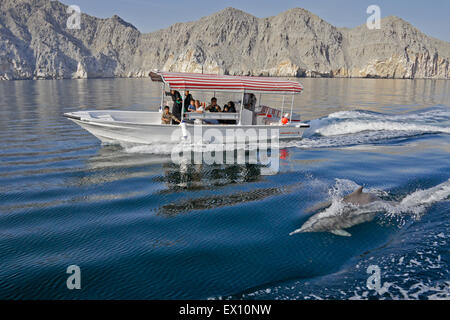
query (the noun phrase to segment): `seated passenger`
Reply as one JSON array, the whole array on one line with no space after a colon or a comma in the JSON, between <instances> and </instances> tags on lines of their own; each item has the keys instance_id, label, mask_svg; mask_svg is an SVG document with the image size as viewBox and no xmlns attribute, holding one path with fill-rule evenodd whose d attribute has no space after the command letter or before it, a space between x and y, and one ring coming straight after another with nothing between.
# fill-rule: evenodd
<instances>
[{"instance_id":1,"label":"seated passenger","mask_svg":"<svg viewBox=\"0 0 450 320\"><path fill-rule=\"evenodd\" d=\"M187 112L195 112L196 110L195 104L195 100L191 100L189 106L187 108Z\"/></svg>"},{"instance_id":2,"label":"seated passenger","mask_svg":"<svg viewBox=\"0 0 450 320\"><path fill-rule=\"evenodd\" d=\"M204 112L204 108L200 102L199 100L195 100L195 108L196 108L195 112L198 113L202 113ZM200 119L197 119L193 122L196 124L201 124L204 122Z\"/></svg>"},{"instance_id":3,"label":"seated passenger","mask_svg":"<svg viewBox=\"0 0 450 320\"><path fill-rule=\"evenodd\" d=\"M236 113L235 105L233 101L229 101L224 107L224 111L222 112ZM229 124L236 124L236 120L224 120L224 123Z\"/></svg>"},{"instance_id":4,"label":"seated passenger","mask_svg":"<svg viewBox=\"0 0 450 320\"><path fill-rule=\"evenodd\" d=\"M233 101L229 101L227 105L228 107L228 111L226 112L235 113L236 113L236 110L235 105Z\"/></svg>"},{"instance_id":5,"label":"seated passenger","mask_svg":"<svg viewBox=\"0 0 450 320\"><path fill-rule=\"evenodd\" d=\"M195 112L199 113L203 113L204 111L203 105L202 107L199 100L195 100Z\"/></svg>"},{"instance_id":6,"label":"seated passenger","mask_svg":"<svg viewBox=\"0 0 450 320\"><path fill-rule=\"evenodd\" d=\"M165 106L161 118L161 124L167 124L165 125L171 124L171 120L173 125L174 121L175 122L181 123L181 121L171 113L170 114L169 107L167 106Z\"/></svg>"},{"instance_id":7,"label":"seated passenger","mask_svg":"<svg viewBox=\"0 0 450 320\"><path fill-rule=\"evenodd\" d=\"M228 106L229 105L225 104L221 112L223 113L227 113L228 111ZM223 119L224 120L219 120L219 123L224 124L228 124L229 122L229 120Z\"/></svg>"},{"instance_id":8,"label":"seated passenger","mask_svg":"<svg viewBox=\"0 0 450 320\"><path fill-rule=\"evenodd\" d=\"M220 112L220 108L217 104L217 100L214 96L211 100L211 104L207 107L206 106L205 111L214 112ZM209 124L219 124L219 121L216 119L207 119L209 120L204 120L204 123Z\"/></svg>"},{"instance_id":9,"label":"seated passenger","mask_svg":"<svg viewBox=\"0 0 450 320\"><path fill-rule=\"evenodd\" d=\"M207 111L214 112L219 112L220 108L217 104L217 98L213 97L211 100L211 104L207 107L206 108L205 110Z\"/></svg>"}]
</instances>

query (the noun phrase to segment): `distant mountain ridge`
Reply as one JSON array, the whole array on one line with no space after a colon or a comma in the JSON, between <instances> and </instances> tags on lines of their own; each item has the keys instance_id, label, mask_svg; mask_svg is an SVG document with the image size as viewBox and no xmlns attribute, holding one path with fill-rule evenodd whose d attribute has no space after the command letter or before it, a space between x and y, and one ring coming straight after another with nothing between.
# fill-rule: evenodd
<instances>
[{"instance_id":1,"label":"distant mountain ridge","mask_svg":"<svg viewBox=\"0 0 450 320\"><path fill-rule=\"evenodd\" d=\"M134 26L117 16L107 19L102 19L82 14L80 30L70 30L65 25L70 15L67 11L67 6L57 1L43 0L0 0L0 80L117 77L145 77L152 70L213 73L237 75L308 77L434 78L439 79L449 79L450 43L427 36L405 21L394 16L382 19L380 30L370 30L364 25L352 29L335 27L306 10L295 8L269 18L258 18L237 9L229 8L193 22L174 24L168 28L145 34L140 33Z\"/></svg>"}]
</instances>

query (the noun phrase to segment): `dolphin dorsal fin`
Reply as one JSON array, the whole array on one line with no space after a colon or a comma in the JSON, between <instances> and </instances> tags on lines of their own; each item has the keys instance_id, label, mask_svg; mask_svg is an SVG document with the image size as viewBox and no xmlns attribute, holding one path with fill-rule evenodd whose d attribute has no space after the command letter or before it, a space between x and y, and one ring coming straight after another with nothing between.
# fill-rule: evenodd
<instances>
[{"instance_id":1,"label":"dolphin dorsal fin","mask_svg":"<svg viewBox=\"0 0 450 320\"><path fill-rule=\"evenodd\" d=\"M361 194L363 191L363 186L359 187L354 193L355 194Z\"/></svg>"}]
</instances>

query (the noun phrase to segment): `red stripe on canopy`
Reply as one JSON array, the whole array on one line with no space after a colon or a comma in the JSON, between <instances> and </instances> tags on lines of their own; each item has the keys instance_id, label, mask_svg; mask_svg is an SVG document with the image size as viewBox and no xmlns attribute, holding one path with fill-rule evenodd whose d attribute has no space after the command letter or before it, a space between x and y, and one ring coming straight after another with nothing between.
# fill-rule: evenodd
<instances>
[{"instance_id":1,"label":"red stripe on canopy","mask_svg":"<svg viewBox=\"0 0 450 320\"><path fill-rule=\"evenodd\" d=\"M193 90L216 91L243 92L273 93L280 94L298 94L303 90L303 86L298 82L266 77L236 76L189 73L152 72L149 74L153 81L158 81L163 82L169 85L170 89L179 90Z\"/></svg>"}]
</instances>

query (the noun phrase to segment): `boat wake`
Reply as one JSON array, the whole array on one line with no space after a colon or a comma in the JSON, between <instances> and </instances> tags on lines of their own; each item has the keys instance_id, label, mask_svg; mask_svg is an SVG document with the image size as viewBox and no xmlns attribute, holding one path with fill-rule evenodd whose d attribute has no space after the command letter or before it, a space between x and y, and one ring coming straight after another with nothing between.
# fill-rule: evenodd
<instances>
[{"instance_id":1,"label":"boat wake","mask_svg":"<svg viewBox=\"0 0 450 320\"><path fill-rule=\"evenodd\" d=\"M448 109L434 108L436 109L423 111L419 113L411 113L403 115L388 115L379 113L359 111L347 111L337 112L329 115L325 120L330 123L316 130L317 133L323 136L331 136L357 133L367 131L394 131L420 133L450 133L449 120L450 122L450 113Z\"/></svg>"},{"instance_id":2,"label":"boat wake","mask_svg":"<svg viewBox=\"0 0 450 320\"><path fill-rule=\"evenodd\" d=\"M292 141L287 143L285 147L295 147L305 149L313 148L342 147L365 144L374 144L387 142L399 139L403 139L426 134L450 134L450 108L440 106L419 111L398 115L393 115L360 110L350 111L342 111L330 114L326 117L310 121L310 129L305 132L304 137L301 141Z\"/></svg>"}]
</instances>

